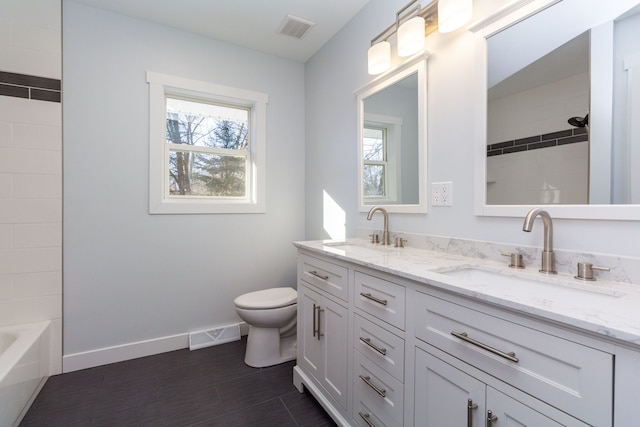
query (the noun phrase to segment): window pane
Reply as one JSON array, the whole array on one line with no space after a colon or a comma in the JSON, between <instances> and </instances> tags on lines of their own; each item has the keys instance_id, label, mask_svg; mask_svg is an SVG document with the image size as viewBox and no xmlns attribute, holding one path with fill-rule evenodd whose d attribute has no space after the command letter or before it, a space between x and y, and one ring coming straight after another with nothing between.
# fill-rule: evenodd
<instances>
[{"instance_id":1,"label":"window pane","mask_svg":"<svg viewBox=\"0 0 640 427\"><path fill-rule=\"evenodd\" d=\"M166 142L174 144L186 144L196 146L242 150L247 150L248 136L249 109L245 108L179 99L166 97Z\"/></svg>"},{"instance_id":2,"label":"window pane","mask_svg":"<svg viewBox=\"0 0 640 427\"><path fill-rule=\"evenodd\" d=\"M366 165L365 163L363 173L364 171L364 197L380 197L385 196L384 179L384 165Z\"/></svg>"},{"instance_id":3,"label":"window pane","mask_svg":"<svg viewBox=\"0 0 640 427\"><path fill-rule=\"evenodd\" d=\"M363 156L364 160L370 160L385 161L385 154L384 139L385 133L384 129L368 128L363 128Z\"/></svg>"},{"instance_id":4,"label":"window pane","mask_svg":"<svg viewBox=\"0 0 640 427\"><path fill-rule=\"evenodd\" d=\"M173 196L185 195L190 196L242 197L246 196L246 168L247 158L243 156L227 156L205 153L178 151L171 150L169 154L169 193Z\"/></svg>"}]
</instances>

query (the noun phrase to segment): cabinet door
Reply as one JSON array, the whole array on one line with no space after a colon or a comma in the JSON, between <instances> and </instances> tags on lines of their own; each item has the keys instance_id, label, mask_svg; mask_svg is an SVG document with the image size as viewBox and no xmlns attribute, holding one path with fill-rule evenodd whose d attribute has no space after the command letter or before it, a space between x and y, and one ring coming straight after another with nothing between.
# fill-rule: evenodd
<instances>
[{"instance_id":1,"label":"cabinet door","mask_svg":"<svg viewBox=\"0 0 640 427\"><path fill-rule=\"evenodd\" d=\"M298 284L297 331L297 362L305 371L313 376L320 382L322 377L323 351L322 353L323 343L318 339L317 332L317 314L314 308L322 305L322 296L318 293L305 286L301 280Z\"/></svg>"},{"instance_id":2,"label":"cabinet door","mask_svg":"<svg viewBox=\"0 0 640 427\"><path fill-rule=\"evenodd\" d=\"M485 384L417 347L415 348L415 385L414 422L415 426L429 427L444 426L469 426L477 427L484 426L485 416Z\"/></svg>"},{"instance_id":3,"label":"cabinet door","mask_svg":"<svg viewBox=\"0 0 640 427\"><path fill-rule=\"evenodd\" d=\"M347 309L326 297L322 301L321 310L319 314L320 328L322 334L320 340L323 346L323 375L322 380L323 384L327 390L342 407L345 411L347 407L347 391L348 377L347 373L348 357L348 322Z\"/></svg>"},{"instance_id":4,"label":"cabinet door","mask_svg":"<svg viewBox=\"0 0 640 427\"><path fill-rule=\"evenodd\" d=\"M562 424L555 421L539 412L500 392L491 387L487 387L487 395L486 406L488 411L492 411L495 420L490 423L491 427L558 427L567 425L578 426L587 426L575 419L575 424Z\"/></svg>"},{"instance_id":5,"label":"cabinet door","mask_svg":"<svg viewBox=\"0 0 640 427\"><path fill-rule=\"evenodd\" d=\"M348 355L348 322L347 309L325 296L307 287L303 282L299 280L298 289L298 327L297 331L298 353L297 363L308 373L313 376L336 401L346 410L347 404L347 391L348 377L347 373Z\"/></svg>"}]
</instances>

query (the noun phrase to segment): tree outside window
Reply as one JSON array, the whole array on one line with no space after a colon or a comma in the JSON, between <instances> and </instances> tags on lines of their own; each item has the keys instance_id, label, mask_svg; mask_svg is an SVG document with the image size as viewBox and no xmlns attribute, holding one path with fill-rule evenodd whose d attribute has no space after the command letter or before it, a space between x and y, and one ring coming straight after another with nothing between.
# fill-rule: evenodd
<instances>
[{"instance_id":1,"label":"tree outside window","mask_svg":"<svg viewBox=\"0 0 640 427\"><path fill-rule=\"evenodd\" d=\"M377 127L365 125L363 132L363 159L364 163L363 167L364 193L364 197L382 197L386 196L386 166L387 160L386 149L386 129L381 127Z\"/></svg>"},{"instance_id":2,"label":"tree outside window","mask_svg":"<svg viewBox=\"0 0 640 427\"><path fill-rule=\"evenodd\" d=\"M166 141L169 145L168 168L169 196L222 197L245 197L247 190L247 164L249 160L249 111L246 107L226 105L167 97Z\"/></svg>"}]
</instances>

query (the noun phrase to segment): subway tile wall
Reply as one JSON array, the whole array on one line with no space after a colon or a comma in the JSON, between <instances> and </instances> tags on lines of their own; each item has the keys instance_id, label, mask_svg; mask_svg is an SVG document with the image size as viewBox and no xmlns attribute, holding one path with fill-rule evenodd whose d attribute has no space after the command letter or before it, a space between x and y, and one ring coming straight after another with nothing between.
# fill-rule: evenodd
<instances>
[{"instance_id":1,"label":"subway tile wall","mask_svg":"<svg viewBox=\"0 0 640 427\"><path fill-rule=\"evenodd\" d=\"M61 90L61 0L2 0L0 18L0 325L18 324L48 319L52 321L52 374L61 373L62 347L62 125Z\"/></svg>"}]
</instances>

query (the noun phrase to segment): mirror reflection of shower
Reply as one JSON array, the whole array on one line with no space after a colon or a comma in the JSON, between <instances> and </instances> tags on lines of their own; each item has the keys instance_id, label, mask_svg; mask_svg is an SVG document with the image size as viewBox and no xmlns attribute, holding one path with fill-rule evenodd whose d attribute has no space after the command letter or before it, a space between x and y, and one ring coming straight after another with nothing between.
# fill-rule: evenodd
<instances>
[{"instance_id":1,"label":"mirror reflection of shower","mask_svg":"<svg viewBox=\"0 0 640 427\"><path fill-rule=\"evenodd\" d=\"M569 124L575 127L584 128L584 127L589 128L589 115L588 113L583 117L571 117L568 121Z\"/></svg>"}]
</instances>

